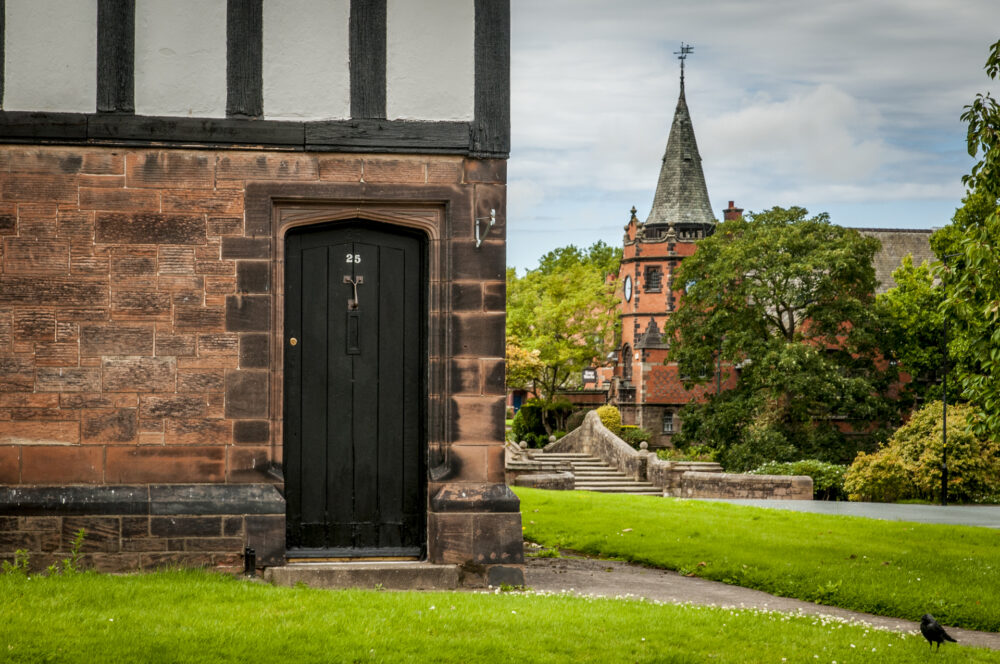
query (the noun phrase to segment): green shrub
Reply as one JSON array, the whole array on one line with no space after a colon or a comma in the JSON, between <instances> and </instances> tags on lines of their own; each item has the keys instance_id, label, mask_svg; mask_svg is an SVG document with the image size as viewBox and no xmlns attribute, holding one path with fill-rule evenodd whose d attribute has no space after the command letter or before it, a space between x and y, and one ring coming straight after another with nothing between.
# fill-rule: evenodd
<instances>
[{"instance_id":1,"label":"green shrub","mask_svg":"<svg viewBox=\"0 0 1000 664\"><path fill-rule=\"evenodd\" d=\"M572 431L581 426L589 410L576 410L568 418L566 424L566 431Z\"/></svg>"},{"instance_id":2,"label":"green shrub","mask_svg":"<svg viewBox=\"0 0 1000 664\"><path fill-rule=\"evenodd\" d=\"M514 416L511 427L511 431L515 442L525 441L532 448L539 448L547 444L547 436L542 419L543 413L541 402L532 398L524 403Z\"/></svg>"},{"instance_id":3,"label":"green shrub","mask_svg":"<svg viewBox=\"0 0 1000 664\"><path fill-rule=\"evenodd\" d=\"M809 476L813 479L814 500L841 500L846 497L844 490L844 477L848 466L829 463L814 459L807 459L793 462L768 462L751 471L750 474L796 476L800 475Z\"/></svg>"},{"instance_id":4,"label":"green shrub","mask_svg":"<svg viewBox=\"0 0 1000 664\"><path fill-rule=\"evenodd\" d=\"M560 400L548 404L538 399L529 399L523 404L514 417L511 426L511 437L514 442L526 441L531 448L540 448L548 444L550 435L546 429L545 422L549 424L549 430L558 438L565 435L565 431L558 429L559 422L563 420L571 407L568 401Z\"/></svg>"},{"instance_id":5,"label":"green shrub","mask_svg":"<svg viewBox=\"0 0 1000 664\"><path fill-rule=\"evenodd\" d=\"M608 404L595 409L601 420L603 425L609 430L616 435L620 435L622 421L620 412L617 407Z\"/></svg>"},{"instance_id":6,"label":"green shrub","mask_svg":"<svg viewBox=\"0 0 1000 664\"><path fill-rule=\"evenodd\" d=\"M635 425L622 425L619 436L622 440L636 449L640 449L640 442L649 442L652 437L652 433Z\"/></svg>"},{"instance_id":7,"label":"green shrub","mask_svg":"<svg viewBox=\"0 0 1000 664\"><path fill-rule=\"evenodd\" d=\"M716 461L716 450L708 446L692 445L684 448L664 448L656 450L657 457L662 460L667 461L682 461L711 462Z\"/></svg>"},{"instance_id":8,"label":"green shrub","mask_svg":"<svg viewBox=\"0 0 1000 664\"><path fill-rule=\"evenodd\" d=\"M871 454L860 453L846 473L845 488L850 500L889 502L908 499L934 500L939 498L941 483L942 439L941 402L931 402L914 414L908 423L897 430L884 447ZM1000 494L1000 445L977 437L966 429L973 412L968 405L949 406L947 452L949 497L957 502L980 502L995 501Z\"/></svg>"}]
</instances>

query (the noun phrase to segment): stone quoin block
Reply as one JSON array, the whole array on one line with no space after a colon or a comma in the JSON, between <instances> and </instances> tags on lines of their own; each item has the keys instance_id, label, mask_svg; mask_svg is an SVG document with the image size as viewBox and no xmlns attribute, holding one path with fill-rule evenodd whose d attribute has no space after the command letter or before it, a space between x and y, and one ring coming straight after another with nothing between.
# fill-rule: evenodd
<instances>
[{"instance_id":1,"label":"stone quoin block","mask_svg":"<svg viewBox=\"0 0 1000 664\"><path fill-rule=\"evenodd\" d=\"M241 420L234 423L233 439L235 443L265 443L269 441L270 437L270 426L268 421L264 420Z\"/></svg>"},{"instance_id":2,"label":"stone quoin block","mask_svg":"<svg viewBox=\"0 0 1000 664\"><path fill-rule=\"evenodd\" d=\"M464 179L466 183L505 183L507 180L507 161L498 159L491 160L485 159L464 159Z\"/></svg>"},{"instance_id":3,"label":"stone quoin block","mask_svg":"<svg viewBox=\"0 0 1000 664\"><path fill-rule=\"evenodd\" d=\"M480 361L474 358L456 358L451 361L450 366L450 379L452 392L455 393L477 395L481 393L481 384Z\"/></svg>"},{"instance_id":4,"label":"stone quoin block","mask_svg":"<svg viewBox=\"0 0 1000 664\"><path fill-rule=\"evenodd\" d=\"M221 248L221 259L265 259L269 258L270 252L270 239L265 237L261 238L241 237L223 237Z\"/></svg>"},{"instance_id":5,"label":"stone quoin block","mask_svg":"<svg viewBox=\"0 0 1000 664\"><path fill-rule=\"evenodd\" d=\"M468 282L455 282L451 284L451 311L481 311L483 307L482 286L480 282L476 281Z\"/></svg>"},{"instance_id":6,"label":"stone quoin block","mask_svg":"<svg viewBox=\"0 0 1000 664\"><path fill-rule=\"evenodd\" d=\"M265 368L269 366L269 345L270 337L266 334L241 334L239 340L239 363L241 368Z\"/></svg>"},{"instance_id":7,"label":"stone quoin block","mask_svg":"<svg viewBox=\"0 0 1000 664\"><path fill-rule=\"evenodd\" d=\"M428 553L431 564L462 564L474 559L473 528L473 515L464 513L444 514L432 512L428 515L429 519L428 523L429 539Z\"/></svg>"},{"instance_id":8,"label":"stone quoin block","mask_svg":"<svg viewBox=\"0 0 1000 664\"><path fill-rule=\"evenodd\" d=\"M263 261L256 261L242 260L237 263L237 291L241 293L266 293L270 292L270 273L271 267L269 262Z\"/></svg>"},{"instance_id":9,"label":"stone quoin block","mask_svg":"<svg viewBox=\"0 0 1000 664\"><path fill-rule=\"evenodd\" d=\"M227 418L242 418L246 419L267 417L268 375L266 371L240 371L227 371L226 378L226 391L225 414Z\"/></svg>"},{"instance_id":10,"label":"stone quoin block","mask_svg":"<svg viewBox=\"0 0 1000 664\"><path fill-rule=\"evenodd\" d=\"M483 283L483 303L485 311L502 312L506 312L506 282L487 282Z\"/></svg>"},{"instance_id":11,"label":"stone quoin block","mask_svg":"<svg viewBox=\"0 0 1000 664\"><path fill-rule=\"evenodd\" d=\"M238 332L269 331L271 318L271 297L264 295L236 295L226 297L225 326L226 331Z\"/></svg>"},{"instance_id":12,"label":"stone quoin block","mask_svg":"<svg viewBox=\"0 0 1000 664\"><path fill-rule=\"evenodd\" d=\"M459 279L496 281L505 279L506 259L505 244L490 237L477 248L470 229L467 241L456 239L452 241L451 248L453 263L454 278ZM457 233L463 233L462 228L456 228Z\"/></svg>"},{"instance_id":13,"label":"stone quoin block","mask_svg":"<svg viewBox=\"0 0 1000 664\"><path fill-rule=\"evenodd\" d=\"M457 314L451 316L451 326L453 334L453 347L455 356L484 357L504 358L505 350L505 314L491 314L465 315Z\"/></svg>"}]
</instances>

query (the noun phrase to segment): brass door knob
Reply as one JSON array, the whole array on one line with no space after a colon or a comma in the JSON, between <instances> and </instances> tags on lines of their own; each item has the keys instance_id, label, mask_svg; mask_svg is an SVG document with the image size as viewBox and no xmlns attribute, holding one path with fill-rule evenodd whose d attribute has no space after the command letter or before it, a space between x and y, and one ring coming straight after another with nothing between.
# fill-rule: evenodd
<instances>
[{"instance_id":1,"label":"brass door knob","mask_svg":"<svg viewBox=\"0 0 1000 664\"><path fill-rule=\"evenodd\" d=\"M289 340L290 345L293 346L297 345L297 340L295 337L291 337Z\"/></svg>"}]
</instances>

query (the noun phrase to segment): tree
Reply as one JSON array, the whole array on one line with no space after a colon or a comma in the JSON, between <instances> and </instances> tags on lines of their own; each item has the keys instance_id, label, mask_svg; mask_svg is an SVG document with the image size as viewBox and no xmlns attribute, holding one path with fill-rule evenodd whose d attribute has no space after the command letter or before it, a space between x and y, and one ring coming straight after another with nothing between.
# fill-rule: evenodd
<instances>
[{"instance_id":1,"label":"tree","mask_svg":"<svg viewBox=\"0 0 1000 664\"><path fill-rule=\"evenodd\" d=\"M713 235L699 242L696 253L682 262L674 282L688 285L680 307L668 322L667 332L672 341L669 360L677 363L687 386L711 382L719 357L724 371L739 370L737 387L686 406L682 413L683 427L676 440L681 444L707 444L718 449L724 466L745 471L766 461L814 458L836 462L851 461L859 448L872 448L895 410L885 395L897 372L880 360L882 317L874 304L875 278L872 259L879 241L830 223L826 213L809 218L805 208L776 208L719 224Z\"/></svg>"},{"instance_id":2,"label":"tree","mask_svg":"<svg viewBox=\"0 0 1000 664\"><path fill-rule=\"evenodd\" d=\"M878 296L878 302L887 315L886 352L910 377L910 381L901 387L900 397L908 406L919 400L940 399L941 391L940 381L944 358L943 336L944 316L941 306L944 299L944 290L940 284L936 284L932 268L925 262L915 267L911 256L907 255L900 266L892 274L895 286ZM949 385L949 401L954 401L960 391L957 385Z\"/></svg>"},{"instance_id":3,"label":"tree","mask_svg":"<svg viewBox=\"0 0 1000 664\"><path fill-rule=\"evenodd\" d=\"M614 347L617 321L614 284L607 279L607 273L616 273L620 252L599 241L584 252L571 245L548 253L540 259L538 268L519 277L513 268L507 269L507 300L508 376L515 376L511 386L526 387L528 382L544 403L551 405L557 391L580 382L579 374L597 358L603 358Z\"/></svg>"},{"instance_id":4,"label":"tree","mask_svg":"<svg viewBox=\"0 0 1000 664\"><path fill-rule=\"evenodd\" d=\"M976 410L973 427L978 435L986 435L1000 442L1000 205L1000 104L988 93L979 93L971 104L966 106L961 118L968 125L967 144L969 154L977 160L970 173L962 178L971 195L966 198L986 207L982 219L972 213L952 230L957 243L952 261L946 261L939 273L948 288L943 308L957 320L958 333L968 342L968 351L974 361L959 374L964 396ZM997 80L1000 73L1000 40L992 45L984 68L990 79Z\"/></svg>"},{"instance_id":5,"label":"tree","mask_svg":"<svg viewBox=\"0 0 1000 664\"><path fill-rule=\"evenodd\" d=\"M975 349L981 325L979 318L964 320L958 317L955 307L945 303L953 296L954 274L965 269L960 245L967 229L983 223L998 204L981 193L971 192L963 200L963 205L956 210L951 223L931 234L930 245L938 260L933 264L913 265L911 257L905 257L900 267L893 272L894 287L877 297L887 316L887 353L899 363L899 368L911 376L912 381L903 386L900 396L905 404L941 398L945 336L947 327L948 370L951 378L948 382L948 402L953 403L963 400L962 377L979 370Z\"/></svg>"}]
</instances>

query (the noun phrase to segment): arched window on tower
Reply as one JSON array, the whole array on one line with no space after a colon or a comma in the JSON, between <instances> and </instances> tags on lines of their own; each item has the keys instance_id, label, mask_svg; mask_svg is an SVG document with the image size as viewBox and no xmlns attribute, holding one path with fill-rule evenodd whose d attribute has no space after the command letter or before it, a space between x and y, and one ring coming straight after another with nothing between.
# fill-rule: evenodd
<instances>
[{"instance_id":1,"label":"arched window on tower","mask_svg":"<svg viewBox=\"0 0 1000 664\"><path fill-rule=\"evenodd\" d=\"M632 368L632 359L630 346L627 343L622 346L622 380L631 380Z\"/></svg>"},{"instance_id":2,"label":"arched window on tower","mask_svg":"<svg viewBox=\"0 0 1000 664\"><path fill-rule=\"evenodd\" d=\"M644 276L644 292L660 292L662 285L662 269L658 266L646 266Z\"/></svg>"}]
</instances>

